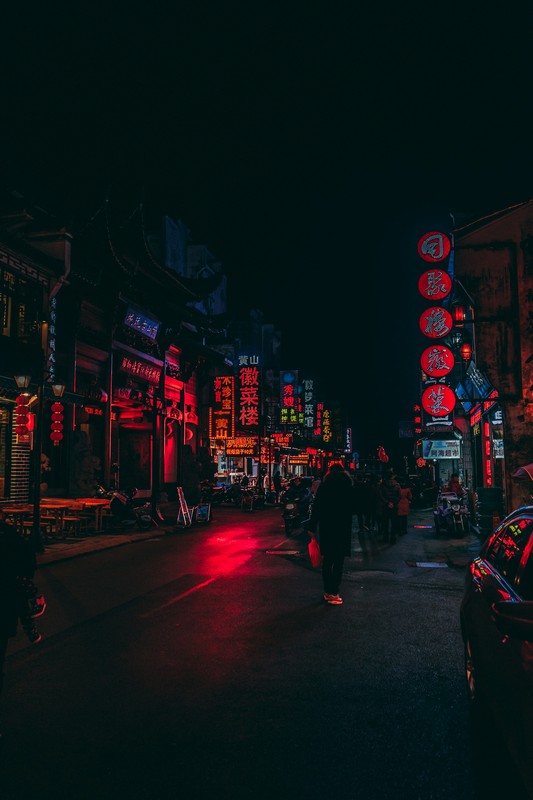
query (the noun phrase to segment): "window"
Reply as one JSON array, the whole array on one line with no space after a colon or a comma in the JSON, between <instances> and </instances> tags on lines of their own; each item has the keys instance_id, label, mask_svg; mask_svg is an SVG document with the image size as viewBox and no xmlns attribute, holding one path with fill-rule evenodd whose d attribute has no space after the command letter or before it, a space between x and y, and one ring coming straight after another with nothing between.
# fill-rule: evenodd
<instances>
[{"instance_id":1,"label":"window","mask_svg":"<svg viewBox=\"0 0 533 800\"><path fill-rule=\"evenodd\" d=\"M523 560L522 556L530 552L533 529L533 521L528 518L517 518L506 525L500 533L491 551L489 559L511 587L515 585L516 591L522 591L519 585L523 582L522 571L518 571Z\"/></svg>"}]
</instances>

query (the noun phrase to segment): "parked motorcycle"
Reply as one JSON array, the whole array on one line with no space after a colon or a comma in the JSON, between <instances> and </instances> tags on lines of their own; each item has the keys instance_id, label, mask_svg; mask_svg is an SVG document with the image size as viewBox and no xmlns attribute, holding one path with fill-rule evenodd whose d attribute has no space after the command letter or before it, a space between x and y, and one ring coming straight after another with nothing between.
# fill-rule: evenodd
<instances>
[{"instance_id":1,"label":"parked motorcycle","mask_svg":"<svg viewBox=\"0 0 533 800\"><path fill-rule=\"evenodd\" d=\"M290 493L285 493L282 502L282 519L284 520L286 536L291 536L297 530L303 528L310 518L311 506L312 497L303 496L301 497L291 497Z\"/></svg>"},{"instance_id":2,"label":"parked motorcycle","mask_svg":"<svg viewBox=\"0 0 533 800\"><path fill-rule=\"evenodd\" d=\"M233 483L228 486L223 488L223 492L220 498L220 503L223 505L241 506L244 491L238 483Z\"/></svg>"},{"instance_id":3,"label":"parked motorcycle","mask_svg":"<svg viewBox=\"0 0 533 800\"><path fill-rule=\"evenodd\" d=\"M437 533L447 533L456 536L465 536L469 529L470 519L469 511L462 498L451 492L439 492L434 510L434 519L435 529Z\"/></svg>"},{"instance_id":4,"label":"parked motorcycle","mask_svg":"<svg viewBox=\"0 0 533 800\"><path fill-rule=\"evenodd\" d=\"M152 518L151 511L151 505L149 501L136 506L133 500L137 493L137 488L132 488L127 490L113 490L110 505L110 509L111 513L117 522L122 526L131 527L137 525L141 530L145 530L158 523Z\"/></svg>"},{"instance_id":5,"label":"parked motorcycle","mask_svg":"<svg viewBox=\"0 0 533 800\"><path fill-rule=\"evenodd\" d=\"M217 485L207 479L201 481L199 485L200 499L202 503L209 503L212 505L220 505L223 501L226 487Z\"/></svg>"}]
</instances>

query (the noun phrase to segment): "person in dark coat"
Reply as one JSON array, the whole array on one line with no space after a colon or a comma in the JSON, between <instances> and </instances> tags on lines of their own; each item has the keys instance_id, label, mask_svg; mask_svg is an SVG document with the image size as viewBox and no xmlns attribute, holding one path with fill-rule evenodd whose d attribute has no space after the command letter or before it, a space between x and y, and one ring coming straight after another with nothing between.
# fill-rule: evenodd
<instances>
[{"instance_id":1,"label":"person in dark coat","mask_svg":"<svg viewBox=\"0 0 533 800\"><path fill-rule=\"evenodd\" d=\"M332 464L317 491L312 507L311 518L308 526L311 536L317 533L321 553L323 557L322 570L324 598L329 604L342 604L343 600L338 594L342 577L344 558L351 556L352 516L354 512L354 500L352 480L341 464Z\"/></svg>"},{"instance_id":2,"label":"person in dark coat","mask_svg":"<svg viewBox=\"0 0 533 800\"><path fill-rule=\"evenodd\" d=\"M31 582L36 567L34 551L29 543L21 538L13 526L7 524L4 520L0 518L0 697L2 691L4 676L4 667L9 639L15 636L17 632L21 606L21 580L27 580Z\"/></svg>"},{"instance_id":3,"label":"person in dark coat","mask_svg":"<svg viewBox=\"0 0 533 800\"><path fill-rule=\"evenodd\" d=\"M379 494L381 501L382 537L385 543L395 544L396 540L398 527L398 521L397 510L401 495L401 487L397 480L393 470L389 468L379 486Z\"/></svg>"}]
</instances>

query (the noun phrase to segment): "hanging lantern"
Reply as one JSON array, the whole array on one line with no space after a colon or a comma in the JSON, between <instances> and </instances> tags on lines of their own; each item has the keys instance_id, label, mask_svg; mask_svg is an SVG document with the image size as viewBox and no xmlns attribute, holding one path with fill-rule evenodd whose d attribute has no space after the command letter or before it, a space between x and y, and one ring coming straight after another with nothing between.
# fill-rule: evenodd
<instances>
[{"instance_id":1,"label":"hanging lantern","mask_svg":"<svg viewBox=\"0 0 533 800\"><path fill-rule=\"evenodd\" d=\"M16 399L16 406L14 412L14 422L15 432L17 436L23 436L28 434L28 428L30 419L29 414L29 407L27 404L29 398L27 394L19 394Z\"/></svg>"},{"instance_id":2,"label":"hanging lantern","mask_svg":"<svg viewBox=\"0 0 533 800\"><path fill-rule=\"evenodd\" d=\"M54 446L58 446L63 437L63 424L62 420L64 419L63 413L64 405L58 402L54 402L51 407L52 412L52 416L50 438L54 445Z\"/></svg>"},{"instance_id":3,"label":"hanging lantern","mask_svg":"<svg viewBox=\"0 0 533 800\"><path fill-rule=\"evenodd\" d=\"M459 326L463 325L466 319L466 308L460 305L455 305L452 309L452 317L455 325Z\"/></svg>"},{"instance_id":4,"label":"hanging lantern","mask_svg":"<svg viewBox=\"0 0 533 800\"><path fill-rule=\"evenodd\" d=\"M459 351L462 359L466 362L470 361L472 353L472 349L470 343L464 342L460 347Z\"/></svg>"}]
</instances>

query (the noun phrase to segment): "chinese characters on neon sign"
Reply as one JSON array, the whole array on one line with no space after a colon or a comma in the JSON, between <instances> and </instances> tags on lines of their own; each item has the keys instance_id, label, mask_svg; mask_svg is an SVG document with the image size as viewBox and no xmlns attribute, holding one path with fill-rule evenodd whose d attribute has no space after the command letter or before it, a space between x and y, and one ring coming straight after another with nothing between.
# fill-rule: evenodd
<instances>
[{"instance_id":1,"label":"chinese characters on neon sign","mask_svg":"<svg viewBox=\"0 0 533 800\"><path fill-rule=\"evenodd\" d=\"M209 433L210 439L227 439L234 436L235 428L235 380L233 376L218 376L214 378L214 402L209 414Z\"/></svg>"},{"instance_id":2,"label":"chinese characters on neon sign","mask_svg":"<svg viewBox=\"0 0 533 800\"><path fill-rule=\"evenodd\" d=\"M282 424L298 424L298 371L294 370L285 370L280 373L280 420Z\"/></svg>"},{"instance_id":3,"label":"chinese characters on neon sign","mask_svg":"<svg viewBox=\"0 0 533 800\"><path fill-rule=\"evenodd\" d=\"M239 402L238 418L240 426L244 428L255 427L259 426L259 390L260 384L259 357L255 355L239 355L238 360Z\"/></svg>"}]
</instances>

